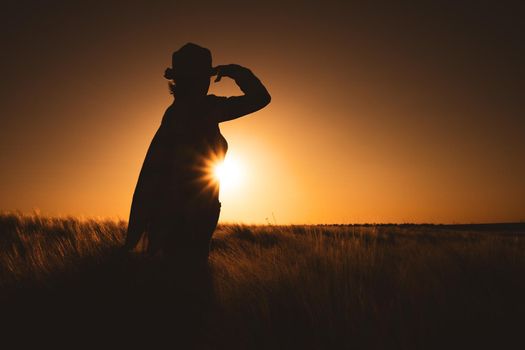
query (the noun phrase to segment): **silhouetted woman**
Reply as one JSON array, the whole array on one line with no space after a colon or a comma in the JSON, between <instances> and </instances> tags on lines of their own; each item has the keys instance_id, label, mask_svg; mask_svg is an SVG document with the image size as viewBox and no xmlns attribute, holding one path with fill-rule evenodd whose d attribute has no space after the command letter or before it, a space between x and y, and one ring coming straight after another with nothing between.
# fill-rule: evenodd
<instances>
[{"instance_id":1,"label":"silhouetted woman","mask_svg":"<svg viewBox=\"0 0 525 350\"><path fill-rule=\"evenodd\" d=\"M143 164L133 198L125 248L143 250L152 255L162 254L181 259L186 262L207 261L210 241L217 224L221 205L218 199L219 186L210 175L209 162L223 160L227 150L227 142L220 132L218 123L241 117L265 107L270 101L269 93L259 80L249 69L234 64L212 67L211 51L189 42L172 55L172 67L166 70L165 77L170 80L170 88L174 98L173 104L168 107L163 117L162 122L152 141ZM208 94L210 78L215 75L218 82L223 76L233 78L245 95L230 97L220 97Z\"/></svg>"}]
</instances>

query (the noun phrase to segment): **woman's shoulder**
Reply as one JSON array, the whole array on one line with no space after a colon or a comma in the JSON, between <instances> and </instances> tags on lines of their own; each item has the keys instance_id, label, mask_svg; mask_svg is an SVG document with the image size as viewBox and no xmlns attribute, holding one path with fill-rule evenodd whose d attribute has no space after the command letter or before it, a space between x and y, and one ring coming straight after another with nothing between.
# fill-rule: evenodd
<instances>
[{"instance_id":1,"label":"woman's shoulder","mask_svg":"<svg viewBox=\"0 0 525 350\"><path fill-rule=\"evenodd\" d=\"M224 102L227 101L227 97L221 96L217 96L213 94L209 94L211 95L207 95L209 111L209 116L210 118L213 122L218 124L223 117L226 103Z\"/></svg>"}]
</instances>

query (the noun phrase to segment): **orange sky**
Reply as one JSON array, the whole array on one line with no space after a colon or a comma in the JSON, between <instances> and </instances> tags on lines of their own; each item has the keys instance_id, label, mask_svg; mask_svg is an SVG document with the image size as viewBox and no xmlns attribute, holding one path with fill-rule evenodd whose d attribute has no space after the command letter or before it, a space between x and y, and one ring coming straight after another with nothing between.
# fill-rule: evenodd
<instances>
[{"instance_id":1,"label":"orange sky","mask_svg":"<svg viewBox=\"0 0 525 350\"><path fill-rule=\"evenodd\" d=\"M523 23L512 7L500 5L495 8L466 3L446 6L436 1L377 6L355 5L350 1L298 2L267 1L253 6L239 1L198 3L164 2L110 2L103 4L51 1L45 5L29 2L9 5L2 15L2 91L0 141L0 209L30 211L35 207L48 214L121 217L127 219L132 194L148 145L171 98L162 75L173 51L190 40L212 50L214 64L238 63L252 69L272 94L272 103L262 111L220 126L230 145L229 151L244 168L244 181L234 190L222 193L222 221L289 224L384 222L488 222L525 220L525 96L522 41ZM210 89L213 94L226 95L241 93L227 78Z\"/></svg>"}]
</instances>

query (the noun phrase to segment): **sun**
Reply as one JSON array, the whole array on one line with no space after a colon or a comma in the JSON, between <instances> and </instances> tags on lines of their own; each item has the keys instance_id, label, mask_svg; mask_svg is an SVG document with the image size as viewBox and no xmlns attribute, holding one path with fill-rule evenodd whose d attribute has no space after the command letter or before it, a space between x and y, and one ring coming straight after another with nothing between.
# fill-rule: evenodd
<instances>
[{"instance_id":1,"label":"sun","mask_svg":"<svg viewBox=\"0 0 525 350\"><path fill-rule=\"evenodd\" d=\"M213 175L214 179L220 183L221 192L225 190L230 191L234 189L239 188L242 183L244 179L244 170L241 163L238 159L233 156L227 155L223 161L218 163L214 165L213 170Z\"/></svg>"}]
</instances>

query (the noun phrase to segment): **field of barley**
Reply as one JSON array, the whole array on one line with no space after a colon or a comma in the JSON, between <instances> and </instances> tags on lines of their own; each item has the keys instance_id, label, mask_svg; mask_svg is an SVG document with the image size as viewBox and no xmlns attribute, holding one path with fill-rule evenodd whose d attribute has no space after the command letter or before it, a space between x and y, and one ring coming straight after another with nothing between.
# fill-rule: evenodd
<instances>
[{"instance_id":1,"label":"field of barley","mask_svg":"<svg viewBox=\"0 0 525 350\"><path fill-rule=\"evenodd\" d=\"M144 344L151 348L169 348L222 349L438 349L523 348L525 341L525 224L489 225L402 225L263 226L220 225L214 235L208 270L203 272L181 263L126 253L119 249L124 239L126 222L49 217L5 213L0 216L0 307L6 327L2 327L4 334L14 336L20 344L31 341L67 345L100 341L109 337L118 344Z\"/></svg>"}]
</instances>

